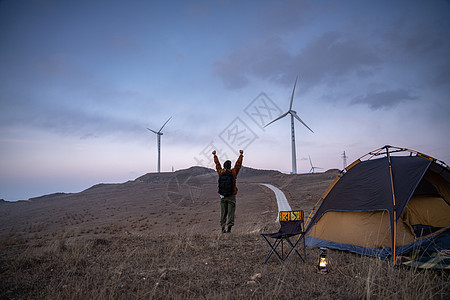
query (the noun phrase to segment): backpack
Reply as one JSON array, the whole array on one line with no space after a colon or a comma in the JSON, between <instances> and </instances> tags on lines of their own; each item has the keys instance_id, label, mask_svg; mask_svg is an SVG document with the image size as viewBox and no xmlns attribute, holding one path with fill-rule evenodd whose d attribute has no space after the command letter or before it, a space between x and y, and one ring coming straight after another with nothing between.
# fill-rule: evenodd
<instances>
[{"instance_id":1,"label":"backpack","mask_svg":"<svg viewBox=\"0 0 450 300\"><path fill-rule=\"evenodd\" d=\"M223 196L230 196L234 193L234 189L235 185L232 172L227 170L226 171L221 173L219 176L218 182L219 190L219 194Z\"/></svg>"}]
</instances>

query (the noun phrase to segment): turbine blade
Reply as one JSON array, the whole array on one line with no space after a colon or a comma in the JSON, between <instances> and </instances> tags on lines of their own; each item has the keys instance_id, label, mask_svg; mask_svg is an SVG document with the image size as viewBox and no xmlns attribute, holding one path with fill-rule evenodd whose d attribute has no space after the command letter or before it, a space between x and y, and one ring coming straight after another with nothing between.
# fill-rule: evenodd
<instances>
[{"instance_id":1,"label":"turbine blade","mask_svg":"<svg viewBox=\"0 0 450 300\"><path fill-rule=\"evenodd\" d=\"M310 156L308 155L309 157L309 159L310 163L312 169L313 167L312 162Z\"/></svg>"},{"instance_id":2,"label":"turbine blade","mask_svg":"<svg viewBox=\"0 0 450 300\"><path fill-rule=\"evenodd\" d=\"M314 133L312 129L307 126L300 118L296 113L292 112L289 112L299 121L307 128L313 133Z\"/></svg>"},{"instance_id":3,"label":"turbine blade","mask_svg":"<svg viewBox=\"0 0 450 300\"><path fill-rule=\"evenodd\" d=\"M271 124L280 119L281 119L286 116L289 112L286 112L286 113L278 117L270 122L263 127L266 127Z\"/></svg>"},{"instance_id":4,"label":"turbine blade","mask_svg":"<svg viewBox=\"0 0 450 300\"><path fill-rule=\"evenodd\" d=\"M164 127L169 121L172 117L170 117L164 124L158 132L162 132L161 131Z\"/></svg>"},{"instance_id":5,"label":"turbine blade","mask_svg":"<svg viewBox=\"0 0 450 300\"><path fill-rule=\"evenodd\" d=\"M157 134L159 133L151 129L147 128L148 130L156 134Z\"/></svg>"},{"instance_id":6,"label":"turbine blade","mask_svg":"<svg viewBox=\"0 0 450 300\"><path fill-rule=\"evenodd\" d=\"M295 81L293 90L291 98L289 110L292 110L293 102L294 94L295 90L298 77L299 76L297 76Z\"/></svg>"}]
</instances>

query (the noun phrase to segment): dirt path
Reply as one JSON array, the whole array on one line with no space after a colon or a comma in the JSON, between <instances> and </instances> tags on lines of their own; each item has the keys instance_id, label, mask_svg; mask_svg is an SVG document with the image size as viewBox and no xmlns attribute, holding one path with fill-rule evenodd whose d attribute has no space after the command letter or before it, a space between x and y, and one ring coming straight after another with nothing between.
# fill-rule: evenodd
<instances>
[{"instance_id":1,"label":"dirt path","mask_svg":"<svg viewBox=\"0 0 450 300\"><path fill-rule=\"evenodd\" d=\"M277 223L279 220L279 212L282 211L290 211L292 210L288 202L286 197L282 191L273 185L260 183L260 184L265 186L272 190L275 194L277 201L278 206Z\"/></svg>"}]
</instances>

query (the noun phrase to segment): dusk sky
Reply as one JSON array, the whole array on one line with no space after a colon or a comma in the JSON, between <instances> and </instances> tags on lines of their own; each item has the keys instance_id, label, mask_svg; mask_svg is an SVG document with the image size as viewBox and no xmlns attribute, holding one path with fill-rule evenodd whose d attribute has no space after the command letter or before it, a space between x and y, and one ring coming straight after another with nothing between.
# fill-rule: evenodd
<instances>
[{"instance_id":1,"label":"dusk sky","mask_svg":"<svg viewBox=\"0 0 450 300\"><path fill-rule=\"evenodd\" d=\"M0 199L17 200L58 192L79 192L97 183L121 183L157 170L157 137L148 128L158 131L170 116L161 140L161 171L167 172L197 166L211 167L211 150L216 149L222 162L227 157L234 162L240 149L244 150L244 166L291 172L290 118L286 117L265 128L263 126L287 110L296 76L298 76L293 108L314 133L296 121L297 168L300 173L310 172L309 156L320 171L343 167L342 152L346 151L348 164L370 151L388 144L413 149L450 163L450 2L442 0L418 1L158 1L2 0L0 4Z\"/></svg>"}]
</instances>

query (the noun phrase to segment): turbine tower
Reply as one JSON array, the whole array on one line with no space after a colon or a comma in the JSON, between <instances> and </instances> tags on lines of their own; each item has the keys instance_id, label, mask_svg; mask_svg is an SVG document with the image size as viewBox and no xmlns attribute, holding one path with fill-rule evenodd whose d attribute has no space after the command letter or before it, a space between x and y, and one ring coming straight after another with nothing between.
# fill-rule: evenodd
<instances>
[{"instance_id":1,"label":"turbine tower","mask_svg":"<svg viewBox=\"0 0 450 300\"><path fill-rule=\"evenodd\" d=\"M160 146L161 140L161 136L164 134L161 131L171 118L171 116L164 124L159 131L155 131L151 129L147 128L150 131L156 134L157 136L158 155L158 163L157 170L159 174L160 172L160 158L161 158L160 154L161 144Z\"/></svg>"},{"instance_id":2,"label":"turbine tower","mask_svg":"<svg viewBox=\"0 0 450 300\"><path fill-rule=\"evenodd\" d=\"M300 122L313 133L314 133L300 118L297 114L292 108L295 89L298 77L297 75L295 82L291 98L289 109L288 111L277 118L270 122L266 125L263 127L266 127L274 122L283 118L289 114L290 114L291 120L291 136L292 158L292 174L296 174L297 172L296 155L295 140L294 119L294 118L298 120Z\"/></svg>"}]
</instances>

